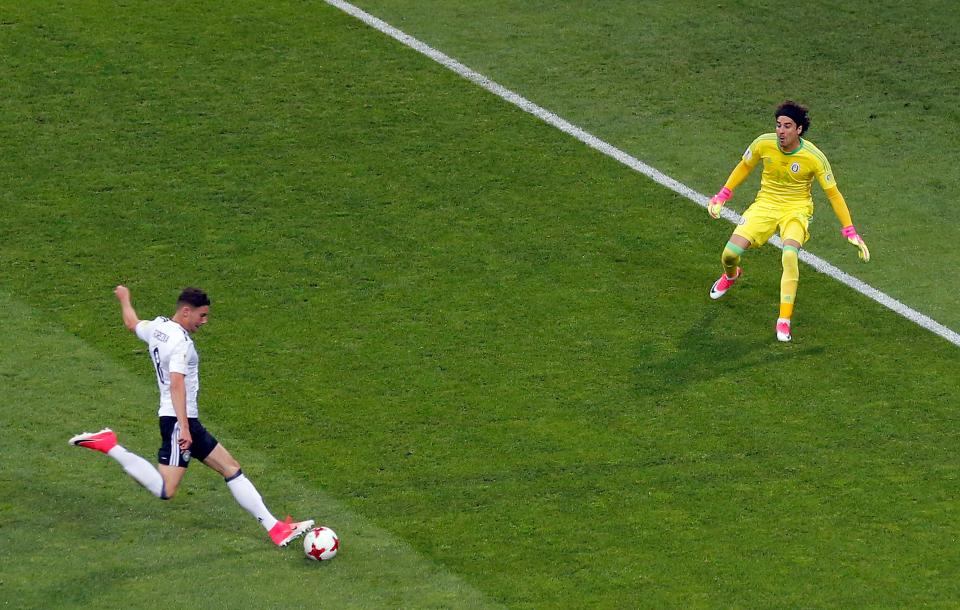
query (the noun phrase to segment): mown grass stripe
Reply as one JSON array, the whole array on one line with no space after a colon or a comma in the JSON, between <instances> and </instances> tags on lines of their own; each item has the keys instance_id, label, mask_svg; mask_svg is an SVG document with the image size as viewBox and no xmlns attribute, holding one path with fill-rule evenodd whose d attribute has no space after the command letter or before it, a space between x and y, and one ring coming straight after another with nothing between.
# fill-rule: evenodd
<instances>
[{"instance_id":1,"label":"mown grass stripe","mask_svg":"<svg viewBox=\"0 0 960 610\"><path fill-rule=\"evenodd\" d=\"M125 446L153 462L156 443L156 387L146 363L139 377L93 347L50 322L47 316L0 289L0 321L8 331L0 357L0 376L6 396L0 404L0 442L5 463L17 465L0 474L3 552L0 556L3 598L16 601L17 608L80 607L153 608L161 598L192 605L202 597L217 607L247 607L424 608L485 608L500 607L463 579L415 551L408 543L347 508L309 478L285 476L264 451L257 449L257 440L228 443L278 518L290 511L334 528L343 541L340 556L326 565L304 559L299 541L284 550L272 546L262 528L235 503L221 478L199 464L190 466L180 494L169 502L161 502L135 484L113 460L89 450L68 446L67 439L75 433L111 426ZM191 586L171 589L168 558L176 558L173 570L190 570ZM210 430L226 434L227 422L207 421ZM125 334L117 317L117 335Z\"/></svg>"}]
</instances>

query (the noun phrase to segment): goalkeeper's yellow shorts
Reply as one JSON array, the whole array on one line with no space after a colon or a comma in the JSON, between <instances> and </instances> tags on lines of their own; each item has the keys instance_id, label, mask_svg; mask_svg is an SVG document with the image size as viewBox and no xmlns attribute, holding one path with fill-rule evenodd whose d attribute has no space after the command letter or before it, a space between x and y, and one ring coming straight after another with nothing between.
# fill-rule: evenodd
<instances>
[{"instance_id":1,"label":"goalkeeper's yellow shorts","mask_svg":"<svg viewBox=\"0 0 960 610\"><path fill-rule=\"evenodd\" d=\"M774 207L754 202L743 214L744 222L734 230L734 235L738 235L750 241L753 248L765 244L775 232L779 231L782 240L793 239L802 245L809 240L809 222L812 216L811 209L799 209L785 210L779 207Z\"/></svg>"}]
</instances>

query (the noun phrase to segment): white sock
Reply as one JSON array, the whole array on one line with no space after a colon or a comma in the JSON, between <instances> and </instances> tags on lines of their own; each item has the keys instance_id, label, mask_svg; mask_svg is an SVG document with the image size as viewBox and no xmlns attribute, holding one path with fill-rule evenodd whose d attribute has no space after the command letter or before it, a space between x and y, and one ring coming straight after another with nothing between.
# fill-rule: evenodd
<instances>
[{"instance_id":1,"label":"white sock","mask_svg":"<svg viewBox=\"0 0 960 610\"><path fill-rule=\"evenodd\" d=\"M158 498L162 497L164 481L159 471L145 459L135 454L130 452L120 445L115 445L107 454L121 464L125 471L129 475Z\"/></svg>"},{"instance_id":2,"label":"white sock","mask_svg":"<svg viewBox=\"0 0 960 610\"><path fill-rule=\"evenodd\" d=\"M260 494L252 483L245 476L242 472L238 472L234 477L226 481L229 488L238 503L258 520L265 529L269 532L278 521L270 512L265 505Z\"/></svg>"}]
</instances>

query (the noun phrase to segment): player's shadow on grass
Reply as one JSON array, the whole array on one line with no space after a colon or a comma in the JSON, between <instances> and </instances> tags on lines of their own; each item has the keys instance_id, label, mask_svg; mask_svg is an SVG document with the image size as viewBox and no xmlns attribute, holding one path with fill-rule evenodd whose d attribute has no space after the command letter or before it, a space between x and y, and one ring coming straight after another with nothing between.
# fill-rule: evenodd
<instances>
[{"instance_id":1,"label":"player's shadow on grass","mask_svg":"<svg viewBox=\"0 0 960 610\"><path fill-rule=\"evenodd\" d=\"M799 348L795 345L784 345L776 342L771 327L769 335L747 334L740 328L717 328L717 322L724 315L721 308L711 308L699 320L678 337L673 345L655 344L644 347L639 354L638 381L641 386L678 388L696 382L737 375L758 367L764 367L824 353L823 346Z\"/></svg>"}]
</instances>

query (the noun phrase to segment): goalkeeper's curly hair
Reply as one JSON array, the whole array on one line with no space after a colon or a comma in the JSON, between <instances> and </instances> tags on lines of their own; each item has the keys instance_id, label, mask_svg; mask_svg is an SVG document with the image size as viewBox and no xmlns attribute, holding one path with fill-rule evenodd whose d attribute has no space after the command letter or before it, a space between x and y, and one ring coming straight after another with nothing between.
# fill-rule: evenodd
<instances>
[{"instance_id":1,"label":"goalkeeper's curly hair","mask_svg":"<svg viewBox=\"0 0 960 610\"><path fill-rule=\"evenodd\" d=\"M775 119L780 116L786 116L792 119L801 129L801 135L806 135L811 123L808 113L808 108L792 100L786 100L777 107L774 114Z\"/></svg>"}]
</instances>

